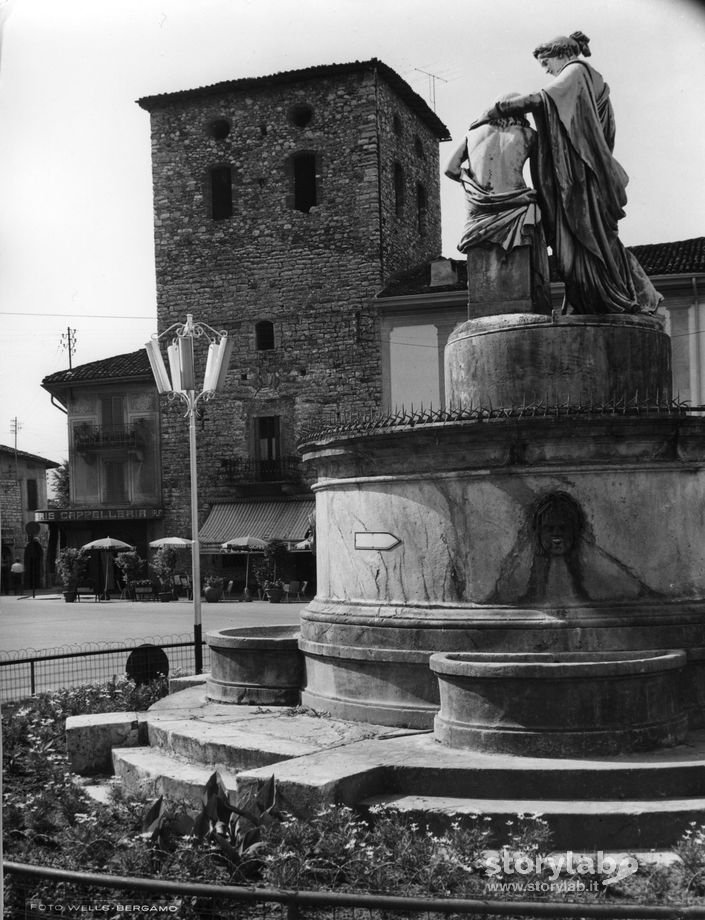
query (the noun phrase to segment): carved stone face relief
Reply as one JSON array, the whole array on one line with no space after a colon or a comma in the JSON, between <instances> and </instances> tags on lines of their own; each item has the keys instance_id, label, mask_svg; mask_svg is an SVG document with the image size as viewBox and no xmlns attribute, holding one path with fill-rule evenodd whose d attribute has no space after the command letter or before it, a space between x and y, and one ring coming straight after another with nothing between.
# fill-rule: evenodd
<instances>
[{"instance_id":1,"label":"carved stone face relief","mask_svg":"<svg viewBox=\"0 0 705 920\"><path fill-rule=\"evenodd\" d=\"M568 496L556 495L551 495L544 500L536 511L535 526L540 553L549 556L564 556L575 549L580 537L580 513L578 508Z\"/></svg>"}]
</instances>

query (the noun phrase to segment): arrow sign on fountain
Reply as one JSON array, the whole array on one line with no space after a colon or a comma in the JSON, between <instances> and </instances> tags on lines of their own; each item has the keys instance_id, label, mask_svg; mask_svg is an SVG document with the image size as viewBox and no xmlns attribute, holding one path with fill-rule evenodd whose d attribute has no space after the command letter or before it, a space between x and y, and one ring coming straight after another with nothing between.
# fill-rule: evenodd
<instances>
[{"instance_id":1,"label":"arrow sign on fountain","mask_svg":"<svg viewBox=\"0 0 705 920\"><path fill-rule=\"evenodd\" d=\"M401 543L401 539L391 533L383 532L355 532L355 550L373 550L384 551L392 549Z\"/></svg>"}]
</instances>

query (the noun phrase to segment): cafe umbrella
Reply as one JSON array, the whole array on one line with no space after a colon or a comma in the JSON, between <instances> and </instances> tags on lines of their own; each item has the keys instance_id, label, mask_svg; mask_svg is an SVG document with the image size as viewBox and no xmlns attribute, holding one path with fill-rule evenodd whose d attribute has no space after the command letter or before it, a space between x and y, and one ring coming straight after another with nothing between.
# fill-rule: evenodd
<instances>
[{"instance_id":1,"label":"cafe umbrella","mask_svg":"<svg viewBox=\"0 0 705 920\"><path fill-rule=\"evenodd\" d=\"M192 546L193 541L189 539L178 537L164 537L149 542L149 548L158 548L168 546L175 548L182 547L188 547Z\"/></svg>"},{"instance_id":2,"label":"cafe umbrella","mask_svg":"<svg viewBox=\"0 0 705 920\"><path fill-rule=\"evenodd\" d=\"M268 545L267 541L251 535L233 538L227 541L222 544L223 549L229 552L242 553L246 553L246 573L245 584L246 590L249 586L249 566L250 556L252 552L263 552Z\"/></svg>"},{"instance_id":3,"label":"cafe umbrella","mask_svg":"<svg viewBox=\"0 0 705 920\"><path fill-rule=\"evenodd\" d=\"M109 537L97 539L83 545L81 548L87 551L99 551L104 555L102 556L105 573L104 594L107 595L109 575L108 559L114 552L129 551L134 550L136 547L118 539L113 538Z\"/></svg>"}]
</instances>

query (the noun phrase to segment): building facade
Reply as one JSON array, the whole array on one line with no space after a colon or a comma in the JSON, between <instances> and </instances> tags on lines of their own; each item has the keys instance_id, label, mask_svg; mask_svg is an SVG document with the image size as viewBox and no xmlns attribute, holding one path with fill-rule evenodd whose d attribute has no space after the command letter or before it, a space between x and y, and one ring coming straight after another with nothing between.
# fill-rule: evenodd
<instances>
[{"instance_id":1,"label":"building facade","mask_svg":"<svg viewBox=\"0 0 705 920\"><path fill-rule=\"evenodd\" d=\"M49 529L38 524L35 520L36 511L47 506L47 472L60 466L57 462L0 444L0 528L2 563L2 591L7 592L9 566L17 559L23 560L28 543L36 540L41 548L41 563L39 571L39 581L34 587L43 586L46 582L49 545Z\"/></svg>"},{"instance_id":2,"label":"building facade","mask_svg":"<svg viewBox=\"0 0 705 920\"><path fill-rule=\"evenodd\" d=\"M67 415L70 481L70 507L58 509L42 508L35 514L36 520L50 525L54 544L80 546L95 539L110 536L136 546L142 555L146 555L147 544L157 533L163 516L159 424L159 402L146 353L143 349L134 353L115 356L52 374L42 381L42 385Z\"/></svg>"}]
</instances>

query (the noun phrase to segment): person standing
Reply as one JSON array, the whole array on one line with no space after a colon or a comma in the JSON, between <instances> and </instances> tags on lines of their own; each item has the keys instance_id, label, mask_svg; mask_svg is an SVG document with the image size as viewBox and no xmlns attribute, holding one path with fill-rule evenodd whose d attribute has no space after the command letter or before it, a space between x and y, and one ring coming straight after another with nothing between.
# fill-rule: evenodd
<instances>
[{"instance_id":1,"label":"person standing","mask_svg":"<svg viewBox=\"0 0 705 920\"><path fill-rule=\"evenodd\" d=\"M22 589L24 575L25 569L23 564L17 556L10 570L11 582L11 589L16 594L20 594Z\"/></svg>"}]
</instances>

